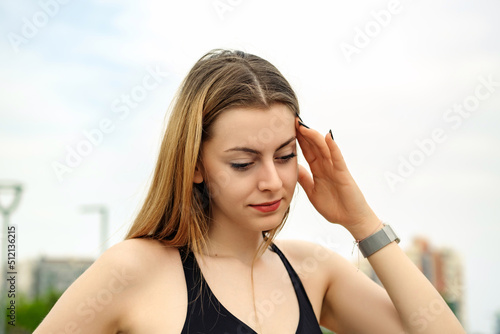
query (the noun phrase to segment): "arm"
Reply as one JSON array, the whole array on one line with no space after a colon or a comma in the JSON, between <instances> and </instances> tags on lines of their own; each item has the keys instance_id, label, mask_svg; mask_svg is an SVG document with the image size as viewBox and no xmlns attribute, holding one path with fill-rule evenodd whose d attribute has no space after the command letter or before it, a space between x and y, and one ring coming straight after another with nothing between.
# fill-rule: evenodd
<instances>
[{"instance_id":1,"label":"arm","mask_svg":"<svg viewBox=\"0 0 500 334\"><path fill-rule=\"evenodd\" d=\"M137 285L137 278L134 272L130 259L124 261L124 249L129 241L125 241L109 249L66 290L43 321L33 334L56 333L117 333L119 328L121 316L123 314L127 293Z\"/></svg>"},{"instance_id":2,"label":"arm","mask_svg":"<svg viewBox=\"0 0 500 334\"><path fill-rule=\"evenodd\" d=\"M363 275L357 274L346 265L342 270L329 271L331 278L324 302L321 321L348 332L355 328L361 332L372 333L414 333L466 333L437 291L400 248L395 242L372 254L368 259L385 288L386 292L369 283ZM338 147L329 134L324 137L314 130L303 127L297 122L297 138L312 172L312 178L303 166L299 166L299 181L312 204L329 222L337 223L347 228L356 240L362 239L380 229L380 221L368 205L349 172ZM337 264L343 262L333 261Z\"/></svg>"}]
</instances>

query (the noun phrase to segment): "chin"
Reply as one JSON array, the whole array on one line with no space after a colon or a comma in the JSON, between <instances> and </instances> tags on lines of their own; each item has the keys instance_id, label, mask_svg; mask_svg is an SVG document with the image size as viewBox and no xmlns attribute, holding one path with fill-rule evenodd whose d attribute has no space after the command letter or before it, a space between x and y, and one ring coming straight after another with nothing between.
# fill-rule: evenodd
<instances>
[{"instance_id":1,"label":"chin","mask_svg":"<svg viewBox=\"0 0 500 334\"><path fill-rule=\"evenodd\" d=\"M260 232L264 232L272 230L280 226L281 222L282 224L284 214L280 215L270 216L261 219L264 220L258 223Z\"/></svg>"}]
</instances>

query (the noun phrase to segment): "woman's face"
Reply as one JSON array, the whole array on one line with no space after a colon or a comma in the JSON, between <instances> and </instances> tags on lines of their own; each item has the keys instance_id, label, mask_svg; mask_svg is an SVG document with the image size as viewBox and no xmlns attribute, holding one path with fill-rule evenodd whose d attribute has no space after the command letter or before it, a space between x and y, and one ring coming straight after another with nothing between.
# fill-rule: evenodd
<instances>
[{"instance_id":1,"label":"woman's face","mask_svg":"<svg viewBox=\"0 0 500 334\"><path fill-rule=\"evenodd\" d=\"M280 224L292 198L297 181L298 173L295 126L295 117L289 108L279 103L268 109L236 108L223 112L213 124L211 138L202 144L202 162L195 178L195 182L205 181L210 192L212 208L212 217L217 224L236 224L251 231L265 231L274 228Z\"/></svg>"}]
</instances>

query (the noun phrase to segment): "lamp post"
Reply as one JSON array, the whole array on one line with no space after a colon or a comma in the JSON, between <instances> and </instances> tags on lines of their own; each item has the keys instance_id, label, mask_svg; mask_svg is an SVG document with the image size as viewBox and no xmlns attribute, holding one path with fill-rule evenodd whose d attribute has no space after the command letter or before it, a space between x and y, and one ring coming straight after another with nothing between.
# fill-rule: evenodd
<instances>
[{"instance_id":1,"label":"lamp post","mask_svg":"<svg viewBox=\"0 0 500 334\"><path fill-rule=\"evenodd\" d=\"M101 217L100 222L100 253L107 249L108 234L109 216L107 207L103 205L87 205L82 207L82 213L92 213L96 212L100 214Z\"/></svg>"},{"instance_id":2,"label":"lamp post","mask_svg":"<svg viewBox=\"0 0 500 334\"><path fill-rule=\"evenodd\" d=\"M0 310L0 332L5 332L6 324L6 319L5 315L7 296L7 260L5 256L7 249L8 238L7 239L10 214L16 209L19 203L23 189L22 184L15 182L10 182L2 181L0 184L0 212L2 213L3 219L2 229L0 234L2 238L0 254L1 272L0 277L1 281Z\"/></svg>"}]
</instances>

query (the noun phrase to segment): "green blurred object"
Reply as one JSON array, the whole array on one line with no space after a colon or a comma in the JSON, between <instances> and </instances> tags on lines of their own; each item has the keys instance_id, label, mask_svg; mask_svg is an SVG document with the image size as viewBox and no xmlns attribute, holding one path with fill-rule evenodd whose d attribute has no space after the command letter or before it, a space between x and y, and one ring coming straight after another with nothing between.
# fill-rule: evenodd
<instances>
[{"instance_id":1,"label":"green blurred object","mask_svg":"<svg viewBox=\"0 0 500 334\"><path fill-rule=\"evenodd\" d=\"M323 327L321 327L321 329L323 333L324 334L335 334L335 333Z\"/></svg>"},{"instance_id":2,"label":"green blurred object","mask_svg":"<svg viewBox=\"0 0 500 334\"><path fill-rule=\"evenodd\" d=\"M32 333L45 317L60 297L62 293L57 291L51 291L39 297L32 300L21 294L20 294L16 301L16 313L15 326L9 325L7 323L7 333L11 334L18 333L23 333L23 330L26 330L26 333Z\"/></svg>"}]
</instances>

